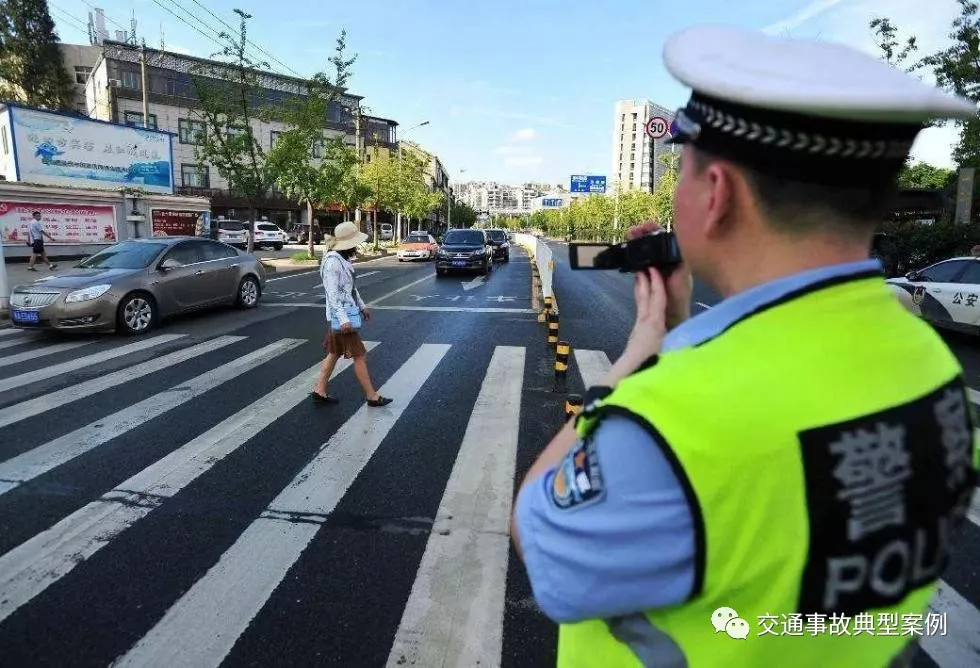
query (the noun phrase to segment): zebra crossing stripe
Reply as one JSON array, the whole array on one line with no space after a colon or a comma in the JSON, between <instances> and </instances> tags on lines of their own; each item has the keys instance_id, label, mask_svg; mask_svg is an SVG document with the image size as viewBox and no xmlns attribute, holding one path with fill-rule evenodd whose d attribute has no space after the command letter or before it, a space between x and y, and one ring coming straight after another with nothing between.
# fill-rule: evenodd
<instances>
[{"instance_id":1,"label":"zebra crossing stripe","mask_svg":"<svg viewBox=\"0 0 980 668\"><path fill-rule=\"evenodd\" d=\"M362 407L324 444L318 453L222 556L217 563L170 608L158 624L112 665L169 668L175 666L218 667L289 570L296 562L420 389L451 347L444 344L423 344L378 391L395 401L384 408Z\"/></svg>"},{"instance_id":2,"label":"zebra crossing stripe","mask_svg":"<svg viewBox=\"0 0 980 668\"><path fill-rule=\"evenodd\" d=\"M182 338L187 335L181 334L165 334L96 353L32 371L8 378L0 379L0 392L5 391L76 371L83 368L121 357L125 355L147 349ZM32 352L31 360L37 356Z\"/></svg>"},{"instance_id":3,"label":"zebra crossing stripe","mask_svg":"<svg viewBox=\"0 0 980 668\"><path fill-rule=\"evenodd\" d=\"M947 627L936 634L925 635L919 638L919 643L924 652L942 668L958 668L977 665L977 660L980 655L980 611L945 581L940 581L938 590L929 606L929 612L941 615Z\"/></svg>"},{"instance_id":4,"label":"zebra crossing stripe","mask_svg":"<svg viewBox=\"0 0 980 668\"><path fill-rule=\"evenodd\" d=\"M23 334L24 330L19 329L10 327L4 327L0 329L0 336L7 337L5 336L19 335Z\"/></svg>"},{"instance_id":5,"label":"zebra crossing stripe","mask_svg":"<svg viewBox=\"0 0 980 668\"><path fill-rule=\"evenodd\" d=\"M41 475L214 388L306 342L306 339L281 339L178 385L21 454L0 464L0 496Z\"/></svg>"},{"instance_id":6,"label":"zebra crossing stripe","mask_svg":"<svg viewBox=\"0 0 980 668\"><path fill-rule=\"evenodd\" d=\"M120 484L116 488L0 557L0 623L5 619L109 543L115 537L160 506L307 397L320 368L318 363ZM340 359L331 379L351 366L351 360ZM363 342L367 350L374 349L378 342Z\"/></svg>"},{"instance_id":7,"label":"zebra crossing stripe","mask_svg":"<svg viewBox=\"0 0 980 668\"><path fill-rule=\"evenodd\" d=\"M245 339L243 336L222 336L215 339L207 341L114 372L18 403L0 410L0 428L66 405L133 380L156 372Z\"/></svg>"},{"instance_id":8,"label":"zebra crossing stripe","mask_svg":"<svg viewBox=\"0 0 980 668\"><path fill-rule=\"evenodd\" d=\"M502 346L496 348L472 413L429 538L387 662L387 667L445 665L445 657L453 657L454 666L499 666L501 658L506 581L509 552L509 528L519 433L521 399L525 362L525 348Z\"/></svg>"},{"instance_id":9,"label":"zebra crossing stripe","mask_svg":"<svg viewBox=\"0 0 980 668\"><path fill-rule=\"evenodd\" d=\"M574 349L574 355L577 367L582 378L583 385L586 389L599 383L602 378L612 365L606 353L600 350L578 349Z\"/></svg>"},{"instance_id":10,"label":"zebra crossing stripe","mask_svg":"<svg viewBox=\"0 0 980 668\"><path fill-rule=\"evenodd\" d=\"M90 344L90 341L82 341L80 342L73 342L59 343L7 356L0 356L0 367L10 366L16 364L37 359L37 358L71 350Z\"/></svg>"}]
</instances>

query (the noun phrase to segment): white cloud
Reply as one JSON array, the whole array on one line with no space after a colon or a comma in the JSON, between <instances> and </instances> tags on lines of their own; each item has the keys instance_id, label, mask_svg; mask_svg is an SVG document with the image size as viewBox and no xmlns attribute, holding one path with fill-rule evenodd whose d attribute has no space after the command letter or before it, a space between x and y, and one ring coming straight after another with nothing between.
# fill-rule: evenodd
<instances>
[{"instance_id":1,"label":"white cloud","mask_svg":"<svg viewBox=\"0 0 980 668\"><path fill-rule=\"evenodd\" d=\"M919 48L917 53L921 57L943 48L948 44L948 34L952 21L959 13L958 0L930 0L927 11L923 10L923 0L860 0L845 3L840 0L815 0L801 10L783 20L766 27L767 32L843 43L877 57L881 55L868 24L876 17L888 17L897 28L899 41L904 42L907 36L916 36ZM951 124L940 128L929 128L920 133L912 149L913 159L928 162L937 166L952 167L951 150L958 138L958 129ZM923 71L916 74L925 81L935 83L931 73Z\"/></svg>"},{"instance_id":2,"label":"white cloud","mask_svg":"<svg viewBox=\"0 0 980 668\"><path fill-rule=\"evenodd\" d=\"M186 55L190 56L194 54L191 49L182 45L178 44L173 44L165 42L166 50L170 52Z\"/></svg>"},{"instance_id":3,"label":"white cloud","mask_svg":"<svg viewBox=\"0 0 980 668\"><path fill-rule=\"evenodd\" d=\"M512 141L528 141L533 140L537 135L537 131L533 128L523 128L514 133L511 138Z\"/></svg>"},{"instance_id":4,"label":"white cloud","mask_svg":"<svg viewBox=\"0 0 980 668\"><path fill-rule=\"evenodd\" d=\"M794 29L831 9L842 2L844 0L814 0L788 17L763 28L763 31L772 35L777 35Z\"/></svg>"}]
</instances>

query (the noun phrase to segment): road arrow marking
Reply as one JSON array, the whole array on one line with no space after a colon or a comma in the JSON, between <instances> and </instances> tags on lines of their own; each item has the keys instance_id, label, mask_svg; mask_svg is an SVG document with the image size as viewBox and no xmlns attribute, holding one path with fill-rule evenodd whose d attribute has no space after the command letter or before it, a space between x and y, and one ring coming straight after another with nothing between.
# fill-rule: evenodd
<instances>
[{"instance_id":1,"label":"road arrow marking","mask_svg":"<svg viewBox=\"0 0 980 668\"><path fill-rule=\"evenodd\" d=\"M461 282L463 289L467 291L479 287L484 284L485 278L484 276L478 276L467 282Z\"/></svg>"}]
</instances>

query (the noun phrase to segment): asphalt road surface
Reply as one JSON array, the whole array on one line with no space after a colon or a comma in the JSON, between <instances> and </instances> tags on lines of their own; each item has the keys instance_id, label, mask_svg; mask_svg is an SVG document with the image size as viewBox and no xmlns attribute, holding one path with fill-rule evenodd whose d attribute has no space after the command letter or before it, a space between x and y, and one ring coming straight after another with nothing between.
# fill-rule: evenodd
<instances>
[{"instance_id":1,"label":"asphalt road surface","mask_svg":"<svg viewBox=\"0 0 980 668\"><path fill-rule=\"evenodd\" d=\"M529 261L518 252L510 264L498 264L490 276L435 277L432 264L382 260L358 264L358 286L375 314L363 330L372 378L393 403L380 409L366 407L350 368L340 364L329 390L342 399L338 406L315 406L308 397L322 353L324 302L316 271L274 277L258 310L221 310L168 321L147 337L84 336L60 337L0 329L0 666L358 666L498 666L518 668L554 666L556 629L535 607L523 569L509 544L507 521L516 484L561 423L565 394L554 387L553 354L532 309ZM567 387L573 391L595 381L623 346L633 318L629 278L607 272L568 272L563 245L556 245L562 336L575 346ZM948 613L949 635L927 639L922 665L961 666L977 664L979 587L975 563L980 530L973 524L947 574L942 604ZM699 290L695 299L710 307L714 296Z\"/></svg>"}]
</instances>

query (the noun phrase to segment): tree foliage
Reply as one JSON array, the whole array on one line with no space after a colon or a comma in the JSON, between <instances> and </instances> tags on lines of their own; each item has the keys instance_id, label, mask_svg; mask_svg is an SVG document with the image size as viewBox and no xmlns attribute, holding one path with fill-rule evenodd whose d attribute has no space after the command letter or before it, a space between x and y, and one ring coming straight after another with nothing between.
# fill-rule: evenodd
<instances>
[{"instance_id":1,"label":"tree foliage","mask_svg":"<svg viewBox=\"0 0 980 668\"><path fill-rule=\"evenodd\" d=\"M898 181L901 188L914 189L944 189L956 182L956 171L949 169L937 167L924 162L919 162L914 164L904 166L900 172Z\"/></svg>"},{"instance_id":2,"label":"tree foliage","mask_svg":"<svg viewBox=\"0 0 980 668\"><path fill-rule=\"evenodd\" d=\"M678 165L679 153L664 153L659 156L659 161L668 168L658 181L652 194L653 196L654 218L658 220L662 226L669 230L672 228L674 209L674 198L678 180Z\"/></svg>"},{"instance_id":3,"label":"tree foliage","mask_svg":"<svg viewBox=\"0 0 980 668\"><path fill-rule=\"evenodd\" d=\"M0 0L0 99L52 110L73 110L73 83L66 69L47 2L43 0Z\"/></svg>"},{"instance_id":4,"label":"tree foliage","mask_svg":"<svg viewBox=\"0 0 980 668\"><path fill-rule=\"evenodd\" d=\"M307 208L307 217L312 226L316 204L330 204L341 199L342 183L358 162L357 154L349 152L341 137L324 137L324 125L333 104L344 95L356 57L346 58L346 32L342 31L337 41L334 54L329 60L334 70L332 77L322 72L315 74L306 84L304 95L288 99L279 112L279 116L286 126L267 153L266 164L277 186L290 197ZM309 234L309 255L314 256L314 234Z\"/></svg>"},{"instance_id":5,"label":"tree foliage","mask_svg":"<svg viewBox=\"0 0 980 668\"><path fill-rule=\"evenodd\" d=\"M267 62L253 60L249 54L247 34L247 22L252 16L236 8L240 21L239 35L235 36L223 31L219 36L226 44L221 51L211 56L221 64L203 63L192 67L190 74L200 105L198 112L206 127L199 137L195 153L200 166L212 165L228 183L231 190L245 198L249 204L249 231L248 252L253 251L254 223L257 203L268 193L275 181L275 176L267 163L267 153L263 146L257 124L261 121L275 116L276 111L266 98L266 89L261 86L258 69L269 67Z\"/></svg>"},{"instance_id":6,"label":"tree foliage","mask_svg":"<svg viewBox=\"0 0 980 668\"><path fill-rule=\"evenodd\" d=\"M949 91L970 99L980 105L980 3L975 0L957 0L961 10L952 23L948 35L950 43L946 48L923 57L917 61L911 61L912 54L918 51L917 39L913 36L901 41L897 38L898 30L887 17L878 17L869 23L883 56L883 60L911 72L929 70L935 77L938 85ZM980 114L977 117L958 124L960 128L960 139L953 151L953 159L961 167L980 165Z\"/></svg>"},{"instance_id":7,"label":"tree foliage","mask_svg":"<svg viewBox=\"0 0 980 668\"><path fill-rule=\"evenodd\" d=\"M477 222L477 212L470 206L467 203L454 199L451 205L452 206L450 223L455 228L471 227Z\"/></svg>"}]
</instances>

